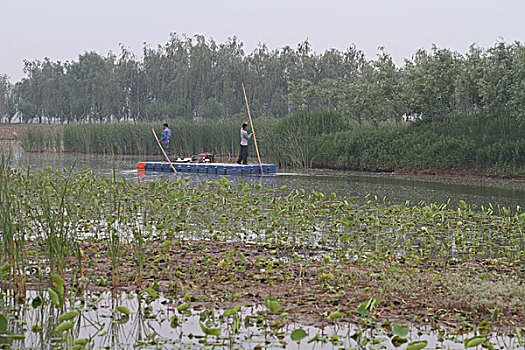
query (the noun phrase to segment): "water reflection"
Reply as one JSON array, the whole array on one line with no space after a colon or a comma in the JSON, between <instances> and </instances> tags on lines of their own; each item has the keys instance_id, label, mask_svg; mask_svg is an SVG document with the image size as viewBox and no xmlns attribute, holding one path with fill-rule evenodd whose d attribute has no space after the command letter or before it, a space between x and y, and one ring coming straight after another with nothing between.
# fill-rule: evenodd
<instances>
[{"instance_id":1,"label":"water reflection","mask_svg":"<svg viewBox=\"0 0 525 350\"><path fill-rule=\"evenodd\" d=\"M294 189L305 189L308 193L314 190L328 194L347 195L389 202L397 204L435 203L448 203L455 208L462 200L477 207L494 208L497 213L497 207L507 207L515 211L517 206L525 207L525 181L481 178L464 178L423 175L399 175L384 173L369 173L322 170L296 171L279 169L277 174L270 176L250 176L232 175L226 176L231 182L245 181L278 190L285 186L287 191ZM136 168L137 161L145 161L145 156L121 156L55 153L29 153L17 151L13 155L12 163L14 167L31 167L35 169L48 167L57 168L74 168L78 170L86 168L98 173L110 175L113 171L119 176L123 176L130 180L145 181L155 181L162 178L174 179L187 178L193 185L202 181L219 180L222 176L203 174L149 172L139 173ZM219 161L228 161L228 159L219 159Z\"/></svg>"},{"instance_id":2,"label":"water reflection","mask_svg":"<svg viewBox=\"0 0 525 350\"><path fill-rule=\"evenodd\" d=\"M241 182L246 182L255 185L263 186L265 188L274 188L276 175L274 174L252 175L226 175L228 176L221 175L198 173L186 173L180 172L176 174L168 172L163 173L141 170L136 172L140 182L147 182L155 180L163 176L167 179L170 180L184 179L189 186L198 186L204 182L205 183L219 181L223 177L227 178L233 185L237 184Z\"/></svg>"},{"instance_id":3,"label":"water reflection","mask_svg":"<svg viewBox=\"0 0 525 350\"><path fill-rule=\"evenodd\" d=\"M182 308L184 301L148 295L123 294L119 296L106 292L66 300L65 310L75 310L79 312L66 322L71 322L71 331L56 332L56 327L61 323L56 319L65 313L46 303L37 307L25 307L19 303L10 303L7 314L9 326L5 336L0 336L0 343L8 344L11 348L32 349L84 348L101 349L173 349L221 348L238 349L270 348L293 349L315 348L320 349L349 348L370 348L395 349L392 324L388 322L367 322L349 323L344 321L328 320L323 327L308 326L295 322L289 323L284 320L286 316L269 313L265 306L259 305L246 306L228 310L208 309L199 303L189 303L187 308ZM438 326L434 327L411 325L403 339L405 343L416 341L426 341L429 349L444 349L463 348L465 339L472 337L472 333L462 333ZM497 348L519 348L521 340L494 334L487 334L485 339ZM303 329L303 337L298 340L292 340L292 331ZM207 335L203 326L215 329L217 335ZM37 296L37 292L29 292L27 302ZM84 345L79 347L72 347L68 344Z\"/></svg>"}]
</instances>

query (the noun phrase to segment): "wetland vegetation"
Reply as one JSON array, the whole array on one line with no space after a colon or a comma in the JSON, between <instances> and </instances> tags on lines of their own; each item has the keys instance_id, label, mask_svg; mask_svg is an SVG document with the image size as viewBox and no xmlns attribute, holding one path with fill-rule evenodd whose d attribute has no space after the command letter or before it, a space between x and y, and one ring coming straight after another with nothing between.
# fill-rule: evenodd
<instances>
[{"instance_id":1,"label":"wetland vegetation","mask_svg":"<svg viewBox=\"0 0 525 350\"><path fill-rule=\"evenodd\" d=\"M149 182L132 181L115 173L103 175L85 169L14 167L3 153L0 164L0 348L92 349L211 348L400 348L411 350L426 348L524 348L525 306L525 214L522 207L475 207L465 201L434 203L427 201L392 203L311 189L265 188L255 182L217 178L190 183L189 178L161 177ZM206 151L226 156L238 153L238 129L246 117L241 85L246 84L264 161L287 167L423 172L459 172L524 177L525 135L523 83L525 52L523 44L498 42L488 50L472 46L465 55L435 47L429 52L419 49L403 67L396 67L387 51L381 48L376 60L366 60L363 52L352 46L344 52L329 50L317 56L307 41L270 52L264 43L248 56L235 36L222 45L198 35L192 38L172 34L168 43L155 49L145 45L141 61L123 46L119 55L85 52L74 62L25 61L25 78L14 84L0 74L0 116L4 122L53 122L61 125L21 125L5 139L15 139L29 152L47 151L148 156L159 152L150 131L169 120L174 133L170 152L187 156Z\"/></svg>"},{"instance_id":2,"label":"wetland vegetation","mask_svg":"<svg viewBox=\"0 0 525 350\"><path fill-rule=\"evenodd\" d=\"M498 130L498 121L480 117L464 117L451 120L434 122L424 121L400 124L384 122L377 126L362 124L347 119L343 114L334 112L301 112L278 120L259 118L257 122L257 137L261 154L265 162L275 163L283 167L326 168L367 171L399 171L488 175L524 177L525 170L525 129L516 124L512 135L504 138ZM61 151L83 153L149 155L158 153L158 147L151 135L151 128L159 128L160 123L149 123L75 124L56 126L26 126L20 134L21 144L26 151ZM186 121L181 119L169 121L174 133L170 148L172 154L190 156L205 151L227 156L237 155L238 149L238 137L239 121ZM477 125L477 119L482 119L484 123Z\"/></svg>"},{"instance_id":3,"label":"wetland vegetation","mask_svg":"<svg viewBox=\"0 0 525 350\"><path fill-rule=\"evenodd\" d=\"M64 169L14 169L3 157L0 172L1 230L2 234L0 274L2 313L0 325L1 340L15 346L33 334L54 339L59 347L82 348L96 345L102 328L86 337L79 335L103 294L111 291L115 295L107 317L118 323L134 317L171 325L174 333L192 317L198 317L197 328L185 333L185 343L200 341L203 345L248 344L260 347L301 343L354 347L403 347L417 349L429 345L422 330L408 333L408 325L425 326L435 330L438 348L454 337L466 348L481 345L491 348L507 347L494 340L503 333L515 348L523 346L522 334L525 316L523 274L525 243L525 215L522 208L506 209L507 215L496 215L491 207L473 209L465 202L454 208L444 204L395 205L357 201L353 197L283 189L276 191L248 183L233 184L225 178L203 182L198 186L188 186L185 180L160 179L150 183L135 182L114 176L100 176L86 170L80 172ZM138 347L161 346L166 339L155 333L150 338L130 340ZM254 343L243 338L254 326L263 339ZM304 331L308 325L332 329L331 335ZM140 301L131 308L122 302L122 292ZM28 320L20 321L22 309L33 316ZM351 329L345 338L338 329ZM256 307L251 313L243 310L247 307Z\"/></svg>"}]
</instances>

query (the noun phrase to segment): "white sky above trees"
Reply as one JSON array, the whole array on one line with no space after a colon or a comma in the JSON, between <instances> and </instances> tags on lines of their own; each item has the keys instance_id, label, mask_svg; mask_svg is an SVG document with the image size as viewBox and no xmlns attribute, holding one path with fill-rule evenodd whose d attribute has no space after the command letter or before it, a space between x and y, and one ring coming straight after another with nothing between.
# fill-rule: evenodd
<instances>
[{"instance_id":1,"label":"white sky above trees","mask_svg":"<svg viewBox=\"0 0 525 350\"><path fill-rule=\"evenodd\" d=\"M109 51L120 53L119 43L131 49L140 60L144 41L153 47L167 43L170 33L191 36L199 34L223 44L229 37L236 36L244 45L245 53L249 54L260 43L265 43L271 51L288 45L294 48L308 38L314 52L321 53L330 48L344 51L353 44L366 53L368 59L374 59L380 46L385 47L399 66L418 49L430 49L432 44L464 54L472 43L487 49L502 40L508 43L525 40L525 0L519 0L270 0L89 0L0 0L0 74L7 74L13 83L24 77L23 60L42 60L46 57L53 61L67 61L78 60L78 55L90 50L106 56Z\"/></svg>"}]
</instances>

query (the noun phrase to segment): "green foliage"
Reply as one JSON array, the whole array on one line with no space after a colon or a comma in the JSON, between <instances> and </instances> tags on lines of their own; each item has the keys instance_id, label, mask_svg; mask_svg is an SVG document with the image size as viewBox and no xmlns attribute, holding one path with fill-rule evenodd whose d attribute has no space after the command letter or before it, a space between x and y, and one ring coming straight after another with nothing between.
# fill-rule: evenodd
<instances>
[{"instance_id":1,"label":"green foliage","mask_svg":"<svg viewBox=\"0 0 525 350\"><path fill-rule=\"evenodd\" d=\"M329 317L331 320L335 320L344 316L344 313L339 311L335 311L331 313L330 313Z\"/></svg>"},{"instance_id":2,"label":"green foliage","mask_svg":"<svg viewBox=\"0 0 525 350\"><path fill-rule=\"evenodd\" d=\"M286 166L291 166L310 167L317 157L316 142L322 135L330 135L338 131L347 129L349 123L342 114L334 112L321 111L309 113L302 111L277 121L267 120L260 121L261 125L259 128L262 132L257 136L260 141L261 147L264 151L263 155L274 161Z\"/></svg>"},{"instance_id":3,"label":"green foliage","mask_svg":"<svg viewBox=\"0 0 525 350\"><path fill-rule=\"evenodd\" d=\"M407 344L406 350L419 350L424 348L428 345L428 341L424 340L425 341L415 341Z\"/></svg>"},{"instance_id":4,"label":"green foliage","mask_svg":"<svg viewBox=\"0 0 525 350\"><path fill-rule=\"evenodd\" d=\"M246 113L241 84L248 86L248 96L254 115L281 118L291 113L320 110L339 111L352 120L377 125L386 120L400 120L402 113L417 113L432 121L449 120L460 114L473 115L485 112L500 122L499 128L507 135L512 134L511 122L523 124L524 91L522 85L525 63L525 47L519 42L512 43L498 42L492 47L484 49L473 46L464 54L433 46L430 51L419 49L400 67L396 67L386 48L380 48L376 60L367 60L363 52L352 46L343 52L332 49L320 54L313 53L308 41L298 44L296 49L287 46L272 52L263 44L248 55L244 53L243 44L234 37L221 44L199 35L189 37L172 34L168 42L155 48L145 47L141 60L136 60L134 54L123 46L118 56L111 54L104 56L94 52L80 54L78 60L66 63L52 62L48 59L25 62L26 78L11 86L5 76L0 76L0 114L19 111L25 120L54 117L63 122L99 123L126 120L136 123L159 121L176 118L188 120L230 120Z\"/></svg>"},{"instance_id":5,"label":"green foliage","mask_svg":"<svg viewBox=\"0 0 525 350\"><path fill-rule=\"evenodd\" d=\"M279 313L279 312L282 308L282 307L279 302L275 299L269 296L266 296L264 300L264 304L270 313L275 314Z\"/></svg>"},{"instance_id":6,"label":"green foliage","mask_svg":"<svg viewBox=\"0 0 525 350\"><path fill-rule=\"evenodd\" d=\"M116 310L125 315L125 316L129 316L130 315L130 311L127 307L120 305L116 307Z\"/></svg>"},{"instance_id":7,"label":"green foliage","mask_svg":"<svg viewBox=\"0 0 525 350\"><path fill-rule=\"evenodd\" d=\"M36 296L32 301L31 304L33 308L37 308L43 305L43 301L41 297L40 296Z\"/></svg>"},{"instance_id":8,"label":"green foliage","mask_svg":"<svg viewBox=\"0 0 525 350\"><path fill-rule=\"evenodd\" d=\"M176 307L177 311L182 312L188 310L191 306L191 305L187 303L184 303Z\"/></svg>"},{"instance_id":9,"label":"green foliage","mask_svg":"<svg viewBox=\"0 0 525 350\"><path fill-rule=\"evenodd\" d=\"M400 325L396 322L394 322L393 325L393 330L394 334L400 337L406 338L408 335L409 331L409 327Z\"/></svg>"},{"instance_id":10,"label":"green foliage","mask_svg":"<svg viewBox=\"0 0 525 350\"><path fill-rule=\"evenodd\" d=\"M221 333L221 329L217 327L208 327L202 322L200 322L200 326L202 331L207 335L211 335L219 337Z\"/></svg>"},{"instance_id":11,"label":"green foliage","mask_svg":"<svg viewBox=\"0 0 525 350\"><path fill-rule=\"evenodd\" d=\"M117 154L133 154L137 155L144 154L158 154L160 151L151 131L154 127L159 135L161 130L161 123L143 123L137 124L115 123L113 124L89 124L83 125L77 124L67 125L63 127L64 150L69 152ZM236 154L238 150L239 129L242 122L226 121L202 122L193 122L180 119L168 121L172 132L169 149L169 153L173 155L189 156L205 151L217 154Z\"/></svg>"},{"instance_id":12,"label":"green foliage","mask_svg":"<svg viewBox=\"0 0 525 350\"><path fill-rule=\"evenodd\" d=\"M228 317L232 315L237 314L241 309L241 305L236 305L234 308L228 309L224 311L223 316L224 317Z\"/></svg>"},{"instance_id":13,"label":"green foliage","mask_svg":"<svg viewBox=\"0 0 525 350\"><path fill-rule=\"evenodd\" d=\"M288 250L290 259L300 271L311 270L307 275L301 273L288 277L302 290L317 289L322 293L354 284L354 279L341 274L350 265L372 267L384 261L384 273L360 275L372 286L378 280L383 281L380 289L363 289L362 293L379 293L389 300L387 292L404 293L403 286L416 293L429 281L425 278L414 278L413 271L426 271L428 277L447 292L445 302L450 308L491 310L494 319L519 312L522 305L523 291L519 279L501 277L493 280L496 264L505 268L523 265L523 211L502 217L493 214L493 210L474 211L463 201L457 209L443 205L390 205L371 202L359 203L349 194L343 197L315 192L293 191L284 195L247 183L234 186L225 179L194 187L185 185L183 181L157 181L153 184L112 179L84 171L80 173L64 173L59 170L36 173L13 168L7 175L9 180L0 196L22 204L10 204L18 208L16 222L36 222L42 208L24 201L43 197L47 187L70 189L62 196L48 196L49 206L58 210L60 201L73 202L80 218L74 219L72 210L68 210L69 218L80 228L99 238L94 242L90 236L76 236L81 243L96 243L92 254L86 254L86 267L110 252L104 246L107 218L125 217L116 233L129 242L129 248L137 243L130 234L133 227L143 224L148 235L143 253L152 261L157 255L147 253L154 250L168 263L165 253L171 245L181 247L181 258L188 262L189 269L165 266L166 270L176 270L174 278L181 282L179 296L196 281L201 281L202 275L192 268L213 271L219 260L227 262L222 271L212 273L208 289L213 291L229 269L240 273L228 275L241 281L251 277L243 268L250 259L252 276L260 274L255 283L280 283L273 276L279 276L291 267L283 265L277 252L293 245L295 250ZM277 327L284 303L268 297L264 300L265 312L258 312L257 319L269 321L269 327ZM63 296L59 289L65 282L53 273L49 296L54 306L72 305L73 292ZM376 307L389 307L372 298L360 301L357 308L361 320L375 324ZM39 227L31 233L35 244L23 246L34 248L37 256L44 256L49 244L64 245L63 241L50 241L43 238L47 233ZM240 317L248 319L236 305L219 317L234 334L240 327ZM177 308L181 318L170 318L174 327L189 315L190 302L196 298L186 292ZM218 251L215 257L199 247L199 242L220 241L239 242ZM339 310L325 316L338 323L354 307L353 298L346 304L337 304ZM262 259L251 255L247 260L243 246L251 244L270 250L261 252ZM392 344L401 344L408 329L394 324ZM447 282L439 276L440 268L447 269L452 265L463 266L465 273L447 274ZM203 323L205 334L216 334L217 324ZM265 232L248 238L241 228L246 223L253 232ZM483 268L470 270L470 261L485 261ZM333 274L329 286L315 276ZM330 252L325 256L295 253L310 252L313 246L317 252ZM1 248L4 260L8 238L3 235ZM1 271L12 273L14 265L4 263ZM66 291L75 291L74 276ZM191 252L202 251L207 257L203 259ZM131 262L133 249L129 249L126 263ZM66 321L75 315L66 313L61 319ZM33 307L42 306L42 300L32 302ZM152 299L158 297L153 288L149 293ZM408 345L415 349L424 343ZM485 272L487 277L481 277L477 272ZM219 213L209 208L221 208ZM116 308L124 314L128 310ZM149 235L155 226L155 235ZM170 240L170 245L161 243Z\"/></svg>"},{"instance_id":14,"label":"green foliage","mask_svg":"<svg viewBox=\"0 0 525 350\"><path fill-rule=\"evenodd\" d=\"M51 273L50 275L55 289L61 295L65 294L64 293L64 281L60 276L55 273Z\"/></svg>"},{"instance_id":15,"label":"green foliage","mask_svg":"<svg viewBox=\"0 0 525 350\"><path fill-rule=\"evenodd\" d=\"M375 305L379 303L380 302L379 300L374 298L370 298L370 299L359 304L357 308L357 312L362 316L367 316L375 310Z\"/></svg>"},{"instance_id":16,"label":"green foliage","mask_svg":"<svg viewBox=\"0 0 525 350\"><path fill-rule=\"evenodd\" d=\"M293 330L290 336L292 340L292 341L296 341L298 342L304 338L308 335L304 329L301 328Z\"/></svg>"},{"instance_id":17,"label":"green foliage","mask_svg":"<svg viewBox=\"0 0 525 350\"><path fill-rule=\"evenodd\" d=\"M5 316L1 314L0 315L0 334L5 334L5 333L7 330L8 322Z\"/></svg>"},{"instance_id":18,"label":"green foliage","mask_svg":"<svg viewBox=\"0 0 525 350\"><path fill-rule=\"evenodd\" d=\"M63 313L56 319L60 322L67 321L69 321L73 319L79 315L79 313L77 310L74 310Z\"/></svg>"},{"instance_id":19,"label":"green foliage","mask_svg":"<svg viewBox=\"0 0 525 350\"><path fill-rule=\"evenodd\" d=\"M468 338L464 340L464 341L465 348L478 347L476 346L480 345L487 340L487 337L485 336L473 336L475 337Z\"/></svg>"},{"instance_id":20,"label":"green foliage","mask_svg":"<svg viewBox=\"0 0 525 350\"><path fill-rule=\"evenodd\" d=\"M493 171L513 173L525 173L525 141L519 135L525 133L525 129L516 124L513 128L514 136L505 138L496 126L497 122L481 116L465 116L446 121L419 122L406 126L385 126L354 129L320 137L312 148L318 151L313 166L376 171L390 171L394 169L420 169L454 170ZM486 122L477 126L477 119L482 119Z\"/></svg>"},{"instance_id":21,"label":"green foliage","mask_svg":"<svg viewBox=\"0 0 525 350\"><path fill-rule=\"evenodd\" d=\"M122 46L119 57L112 54L105 57L93 52L82 53L76 61L65 64L48 60L26 62L27 77L12 87L4 76L0 83L5 110L19 110L25 119L53 116L69 124L62 129L30 127L20 135L22 146L29 151L64 150L70 152L90 152L112 154L158 154L158 149L148 130L166 120L172 120L174 133L170 153L187 156L206 151L224 155L236 155L238 151L238 127L247 118L241 85L246 84L253 117L257 117L256 129L262 157L285 166L328 166L341 168L387 171L398 168L413 169L478 169L522 173L525 96L523 85L525 74L525 46L518 42L510 44L499 42L487 49L472 46L465 55L435 46L429 51L419 50L401 67L396 67L386 49L381 48L376 60L366 60L364 53L352 46L344 52L329 50L319 55L312 52L308 41L299 44L295 50L288 46L270 53L264 44L246 56L236 37L220 45L199 35L190 38L173 34L165 45L144 50L142 61L137 61L132 53ZM405 114L422 116L423 121L409 126L397 125Z\"/></svg>"},{"instance_id":22,"label":"green foliage","mask_svg":"<svg viewBox=\"0 0 525 350\"><path fill-rule=\"evenodd\" d=\"M282 119L262 118L257 119L255 125L260 154L265 162L274 162L282 166L305 167L326 167L357 170L390 171L394 169L417 169L491 171L519 174L525 172L525 140L521 137L525 132L525 124L511 123L512 134L507 134L499 126L499 121L483 114L458 116L449 120L421 121L409 124L385 122L375 125L350 121L341 113L324 111L312 112L302 111ZM53 134L63 139L64 150L71 152L88 152L118 154L159 154L158 146L151 134L151 127L160 130L160 124L146 123L136 124L118 123L114 124L74 124L64 126ZM188 156L201 152L208 151L218 154L235 156L238 152L239 126L243 121L225 121L195 122L178 119L169 122L173 132L170 144L170 154ZM27 150L47 150L46 144L38 138L23 144L32 146ZM29 140L33 134L31 126L23 136ZM252 154L256 154L251 142ZM34 126L38 130L42 127Z\"/></svg>"},{"instance_id":23,"label":"green foliage","mask_svg":"<svg viewBox=\"0 0 525 350\"><path fill-rule=\"evenodd\" d=\"M72 327L73 329L74 323L69 321L65 321L61 323L55 328L56 333L60 333L62 332L71 329Z\"/></svg>"},{"instance_id":24,"label":"green foliage","mask_svg":"<svg viewBox=\"0 0 525 350\"><path fill-rule=\"evenodd\" d=\"M48 287L47 292L48 290L49 297L50 299L57 308L58 308L62 307L63 303L63 296L55 289L51 287Z\"/></svg>"}]
</instances>

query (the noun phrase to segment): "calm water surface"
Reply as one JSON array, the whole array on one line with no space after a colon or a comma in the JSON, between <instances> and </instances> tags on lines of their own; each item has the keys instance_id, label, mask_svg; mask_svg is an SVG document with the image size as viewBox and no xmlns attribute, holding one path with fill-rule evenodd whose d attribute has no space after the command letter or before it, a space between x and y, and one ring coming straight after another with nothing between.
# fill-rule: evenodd
<instances>
[{"instance_id":1,"label":"calm water surface","mask_svg":"<svg viewBox=\"0 0 525 350\"><path fill-rule=\"evenodd\" d=\"M112 349L116 350L139 349L283 349L291 350L308 349L330 350L335 349L402 349L406 347L394 347L388 331L377 325L374 329L343 322L335 322L331 325L321 328L292 323L281 328L272 330L268 326L272 320L280 320L279 316L266 314L264 306L245 306L239 312L240 326L238 334L232 331L232 316L220 318L224 310L208 310L216 321L215 326L221 329L220 337L206 336L202 330L199 322L204 309L189 309L185 312L178 312L175 307L181 303L179 300L168 300L160 297L150 301L143 299L139 303L136 296L123 294L115 298L104 292L100 297L94 295L85 297L85 303L73 302L65 309L77 309L81 314L73 319L74 325L71 333L74 339L84 339L89 342L85 349ZM67 348L65 338L57 336L55 329L58 325L56 312L52 306L46 305L41 308L24 307L13 315L9 314L9 325L8 334L20 334L24 336L16 339L0 336L0 345L4 343L15 349L34 349L49 350ZM464 349L463 341L475 334L448 334L446 329L432 330L427 327L411 326L406 341L418 341L425 340L429 343L425 349ZM503 335L494 334L487 337L495 349L521 349L520 341ZM300 341L292 341L291 332L301 327L308 335ZM115 311L117 305L126 307L130 312L128 318ZM33 332L31 327L41 324L43 319L48 320L41 331ZM178 320L175 325L171 321L173 316ZM36 292L31 292L31 298L36 296ZM257 319L267 321L257 323ZM313 340L317 334L318 341Z\"/></svg>"},{"instance_id":2,"label":"calm water surface","mask_svg":"<svg viewBox=\"0 0 525 350\"><path fill-rule=\"evenodd\" d=\"M244 176L234 175L226 176L230 181L235 182L240 180L279 190L286 186L284 190L303 189L309 192L313 190L327 194L335 193L340 196L347 195L399 204L416 204L422 201L429 203L447 203L454 208L461 200L478 208L491 206L495 208L506 207L515 212L517 207L525 208L525 181L501 179L473 178L464 178L424 175L398 175L387 173L348 172L325 170L315 170L302 171L286 169L278 169L276 175L262 176ZM13 152L12 161L14 167L29 167L39 169L47 167L60 168L89 169L97 173L109 175L113 172L130 180L145 181L154 181L163 177L171 179L189 178L190 183L197 183L201 181L218 180L221 176L203 174L163 173L153 172L139 173L136 168L137 161L156 161L155 157L93 155L58 153L37 153Z\"/></svg>"}]
</instances>

